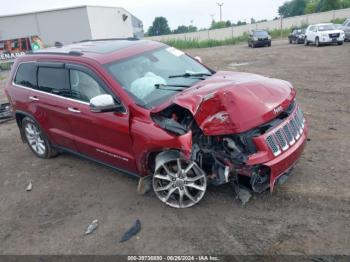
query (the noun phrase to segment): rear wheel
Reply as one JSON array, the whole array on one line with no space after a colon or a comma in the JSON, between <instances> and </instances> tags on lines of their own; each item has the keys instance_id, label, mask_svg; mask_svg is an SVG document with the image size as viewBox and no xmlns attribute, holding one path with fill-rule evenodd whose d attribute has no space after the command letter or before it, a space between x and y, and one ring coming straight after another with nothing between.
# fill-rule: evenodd
<instances>
[{"instance_id":1,"label":"rear wheel","mask_svg":"<svg viewBox=\"0 0 350 262\"><path fill-rule=\"evenodd\" d=\"M21 130L27 143L29 147L35 155L41 158L49 158L53 157L57 155L57 151L52 147L48 139L39 126L34 120L28 117L25 117L22 121L22 125Z\"/></svg>"},{"instance_id":2,"label":"rear wheel","mask_svg":"<svg viewBox=\"0 0 350 262\"><path fill-rule=\"evenodd\" d=\"M190 207L198 203L203 197L206 191L207 183L207 179L204 171L194 162L178 158L176 159L169 159L161 164L157 167L153 176L153 189L157 197L164 203L172 207L179 208L185 208Z\"/></svg>"}]
</instances>

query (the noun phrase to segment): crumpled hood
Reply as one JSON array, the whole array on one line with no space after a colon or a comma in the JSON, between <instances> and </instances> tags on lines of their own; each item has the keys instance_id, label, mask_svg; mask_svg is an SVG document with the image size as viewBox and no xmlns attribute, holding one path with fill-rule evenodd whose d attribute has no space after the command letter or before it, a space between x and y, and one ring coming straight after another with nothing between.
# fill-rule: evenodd
<instances>
[{"instance_id":1,"label":"crumpled hood","mask_svg":"<svg viewBox=\"0 0 350 262\"><path fill-rule=\"evenodd\" d=\"M265 123L273 119L288 107L295 97L295 91L288 82L252 74L237 72L227 72L221 71L177 95L165 104L155 109L154 111L159 111L174 103L189 110L193 115L197 124L202 130L205 135L219 135L239 133L246 131Z\"/></svg>"}]
</instances>

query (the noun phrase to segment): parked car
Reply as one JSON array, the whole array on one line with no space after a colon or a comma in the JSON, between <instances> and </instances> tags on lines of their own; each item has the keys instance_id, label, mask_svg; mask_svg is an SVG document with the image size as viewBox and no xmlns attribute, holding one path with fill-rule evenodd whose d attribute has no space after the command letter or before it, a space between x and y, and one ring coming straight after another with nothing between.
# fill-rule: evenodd
<instances>
[{"instance_id":1,"label":"parked car","mask_svg":"<svg viewBox=\"0 0 350 262\"><path fill-rule=\"evenodd\" d=\"M306 28L297 28L299 29L294 29L289 35L288 37L289 41L290 44L295 43L295 44L299 44L304 43L305 35Z\"/></svg>"},{"instance_id":2,"label":"parked car","mask_svg":"<svg viewBox=\"0 0 350 262\"><path fill-rule=\"evenodd\" d=\"M350 41L350 18L346 20L345 20L343 24L342 25L342 29L345 33L345 41Z\"/></svg>"},{"instance_id":3,"label":"parked car","mask_svg":"<svg viewBox=\"0 0 350 262\"><path fill-rule=\"evenodd\" d=\"M214 71L181 51L158 42L126 39L92 41L55 48L44 49L17 58L11 72L5 91L10 102L23 140L35 155L41 158L51 158L62 152L70 152L139 178L139 188L144 188L146 181L151 181L156 196L170 207L183 208L192 206L202 199L209 185L217 186L231 182L237 188L243 189L242 184L247 184L253 192L273 191L275 186L283 184L290 175L306 144L308 129L301 109L295 99L296 91L289 82L241 72Z\"/></svg>"},{"instance_id":4,"label":"parked car","mask_svg":"<svg viewBox=\"0 0 350 262\"><path fill-rule=\"evenodd\" d=\"M250 34L248 40L248 46L253 48L261 46L266 46L270 47L271 45L271 37L267 31L263 30L253 30Z\"/></svg>"},{"instance_id":5,"label":"parked car","mask_svg":"<svg viewBox=\"0 0 350 262\"><path fill-rule=\"evenodd\" d=\"M321 24L311 25L306 29L305 38L305 45L310 45L308 44L313 43L318 47L321 45L328 44L334 44L342 45L344 41L345 37L345 34L343 30L336 29L334 25L330 23L325 23L327 24Z\"/></svg>"}]
</instances>

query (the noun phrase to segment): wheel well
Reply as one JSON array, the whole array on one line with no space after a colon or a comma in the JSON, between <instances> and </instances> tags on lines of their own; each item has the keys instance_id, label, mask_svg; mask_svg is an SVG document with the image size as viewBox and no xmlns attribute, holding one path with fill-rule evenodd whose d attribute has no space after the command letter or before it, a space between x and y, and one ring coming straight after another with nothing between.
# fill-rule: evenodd
<instances>
[{"instance_id":1,"label":"wheel well","mask_svg":"<svg viewBox=\"0 0 350 262\"><path fill-rule=\"evenodd\" d=\"M164 158L164 156L171 155L176 155L181 156L181 152L176 149L169 149L165 150L159 151L154 151L148 154L146 162L147 164L147 169L153 176L154 170L155 172L157 158Z\"/></svg>"},{"instance_id":2,"label":"wheel well","mask_svg":"<svg viewBox=\"0 0 350 262\"><path fill-rule=\"evenodd\" d=\"M18 127L21 128L22 126L22 121L26 115L22 113L16 112L15 116Z\"/></svg>"}]
</instances>

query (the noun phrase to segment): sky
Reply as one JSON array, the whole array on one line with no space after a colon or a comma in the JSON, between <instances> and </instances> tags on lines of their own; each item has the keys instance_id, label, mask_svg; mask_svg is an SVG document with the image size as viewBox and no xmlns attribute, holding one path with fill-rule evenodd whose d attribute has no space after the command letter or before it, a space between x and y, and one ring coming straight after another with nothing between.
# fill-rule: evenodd
<instances>
[{"instance_id":1,"label":"sky","mask_svg":"<svg viewBox=\"0 0 350 262\"><path fill-rule=\"evenodd\" d=\"M0 16L3 15L20 13L71 6L84 5L118 6L124 8L143 21L145 32L149 27L156 16L163 16L167 18L171 29L175 29L179 25L191 25L191 23L199 28L205 28L209 27L213 16L217 22L220 18L220 13L217 3L224 3L222 10L223 14L223 20L229 20L236 22L239 20L249 22L251 18L259 19L272 19L278 15L277 11L279 6L283 4L286 0L11 0L0 0Z\"/></svg>"}]
</instances>

